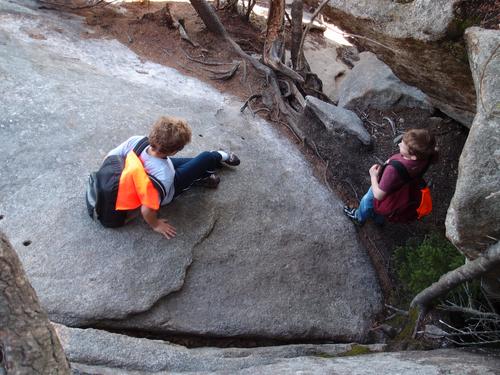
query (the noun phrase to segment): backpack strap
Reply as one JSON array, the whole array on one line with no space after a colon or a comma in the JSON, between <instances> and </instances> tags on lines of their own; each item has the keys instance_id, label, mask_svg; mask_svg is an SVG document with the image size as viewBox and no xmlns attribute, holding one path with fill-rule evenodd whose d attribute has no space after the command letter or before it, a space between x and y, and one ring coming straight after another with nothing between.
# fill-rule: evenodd
<instances>
[{"instance_id":1,"label":"backpack strap","mask_svg":"<svg viewBox=\"0 0 500 375\"><path fill-rule=\"evenodd\" d=\"M395 168L399 175L405 183L406 183L412 180L405 166L400 162L396 160L390 160L388 164ZM419 175L414 178L416 180L423 177L423 176L427 171L429 168L431 164L430 159L429 161L425 167Z\"/></svg>"},{"instance_id":2,"label":"backpack strap","mask_svg":"<svg viewBox=\"0 0 500 375\"><path fill-rule=\"evenodd\" d=\"M389 163L398 173L402 180L406 183L412 180L405 166L400 162L396 160L390 160Z\"/></svg>"},{"instance_id":3,"label":"backpack strap","mask_svg":"<svg viewBox=\"0 0 500 375\"><path fill-rule=\"evenodd\" d=\"M158 192L160 196L160 206L161 204L167 193L165 188L161 181L152 175L150 174L148 174L149 177L154 186Z\"/></svg>"},{"instance_id":4,"label":"backpack strap","mask_svg":"<svg viewBox=\"0 0 500 375\"><path fill-rule=\"evenodd\" d=\"M160 196L160 205L163 200L167 194L166 190L164 186L161 181L152 175L148 173L148 176L156 189L158 192ZM142 153L149 145L149 141L148 137L142 137L136 145L133 150L140 159L141 152Z\"/></svg>"},{"instance_id":5,"label":"backpack strap","mask_svg":"<svg viewBox=\"0 0 500 375\"><path fill-rule=\"evenodd\" d=\"M148 145L149 147L149 142L148 137L143 137L143 138L139 140L139 141L133 149L133 150L139 158L141 154L144 150L145 150Z\"/></svg>"}]
</instances>

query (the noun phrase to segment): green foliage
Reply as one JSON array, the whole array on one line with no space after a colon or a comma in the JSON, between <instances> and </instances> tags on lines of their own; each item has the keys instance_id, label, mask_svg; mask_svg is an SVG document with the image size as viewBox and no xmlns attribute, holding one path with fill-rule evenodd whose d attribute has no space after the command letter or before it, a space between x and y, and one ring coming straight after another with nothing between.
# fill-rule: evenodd
<instances>
[{"instance_id":1,"label":"green foliage","mask_svg":"<svg viewBox=\"0 0 500 375\"><path fill-rule=\"evenodd\" d=\"M439 279L444 274L464 264L465 258L452 244L441 235L435 233L425 237L421 243L416 243L409 241L405 246L396 248L394 255L394 262L398 276L406 292L413 296Z\"/></svg>"}]
</instances>

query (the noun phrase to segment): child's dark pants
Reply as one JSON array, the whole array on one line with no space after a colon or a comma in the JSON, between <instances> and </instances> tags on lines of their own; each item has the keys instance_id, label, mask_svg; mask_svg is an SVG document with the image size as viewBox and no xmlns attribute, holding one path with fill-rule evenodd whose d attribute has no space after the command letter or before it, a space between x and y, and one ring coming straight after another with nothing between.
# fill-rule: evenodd
<instances>
[{"instance_id":1,"label":"child's dark pants","mask_svg":"<svg viewBox=\"0 0 500 375\"><path fill-rule=\"evenodd\" d=\"M170 158L173 164L175 170L174 185L175 192L173 197L177 196L189 188L197 180L207 177L211 174L215 173L215 169L219 166L222 159L221 154L215 151L204 151L194 158Z\"/></svg>"}]
</instances>

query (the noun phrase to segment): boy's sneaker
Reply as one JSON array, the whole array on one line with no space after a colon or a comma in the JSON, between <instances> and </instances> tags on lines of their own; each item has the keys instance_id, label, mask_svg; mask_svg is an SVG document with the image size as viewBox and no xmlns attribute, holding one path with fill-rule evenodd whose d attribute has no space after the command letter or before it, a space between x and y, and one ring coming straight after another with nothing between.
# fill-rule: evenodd
<instances>
[{"instance_id":1,"label":"boy's sneaker","mask_svg":"<svg viewBox=\"0 0 500 375\"><path fill-rule=\"evenodd\" d=\"M240 164L240 160L237 155L231 152L228 152L229 157L228 160L222 162L225 163L226 165L233 166L237 166Z\"/></svg>"},{"instance_id":2,"label":"boy's sneaker","mask_svg":"<svg viewBox=\"0 0 500 375\"><path fill-rule=\"evenodd\" d=\"M194 181L192 185L194 186L198 186L202 187L216 189L220 182L220 177L214 174L212 174L207 177Z\"/></svg>"},{"instance_id":3,"label":"boy's sneaker","mask_svg":"<svg viewBox=\"0 0 500 375\"><path fill-rule=\"evenodd\" d=\"M356 208L352 208L348 206L344 206L343 211L346 216L354 223L359 226L363 225L363 223L359 221L356 217L355 212L356 214Z\"/></svg>"}]
</instances>

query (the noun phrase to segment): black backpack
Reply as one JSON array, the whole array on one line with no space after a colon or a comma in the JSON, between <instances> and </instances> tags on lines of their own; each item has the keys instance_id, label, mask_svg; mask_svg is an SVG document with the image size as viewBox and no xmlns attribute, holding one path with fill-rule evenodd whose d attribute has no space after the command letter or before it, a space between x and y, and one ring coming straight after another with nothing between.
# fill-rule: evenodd
<instances>
[{"instance_id":1,"label":"black backpack","mask_svg":"<svg viewBox=\"0 0 500 375\"><path fill-rule=\"evenodd\" d=\"M115 210L120 178L125 165L125 158L118 155L107 156L98 171L90 174L88 181L86 192L86 201L88 213L91 218L98 221L105 227L113 228L125 226L128 210ZM151 181L160 195L160 203L164 198L167 192L161 182L153 176L148 174ZM144 150L149 144L148 137L143 137L132 150L139 157Z\"/></svg>"}]
</instances>

